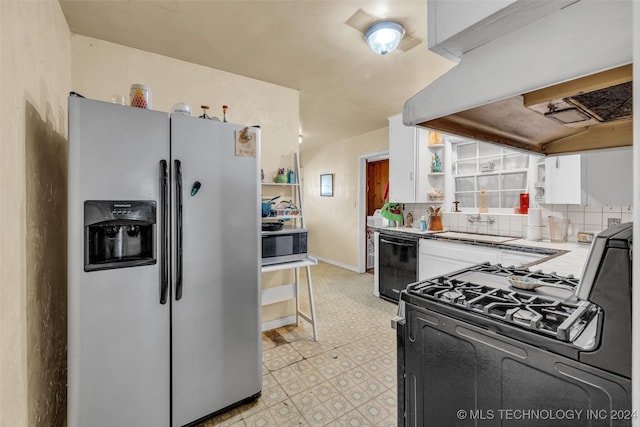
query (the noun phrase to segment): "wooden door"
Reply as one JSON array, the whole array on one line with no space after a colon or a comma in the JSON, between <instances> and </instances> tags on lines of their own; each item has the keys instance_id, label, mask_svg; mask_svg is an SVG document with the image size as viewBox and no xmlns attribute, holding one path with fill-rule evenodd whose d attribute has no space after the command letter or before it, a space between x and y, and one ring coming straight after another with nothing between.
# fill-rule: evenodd
<instances>
[{"instance_id":1,"label":"wooden door","mask_svg":"<svg viewBox=\"0 0 640 427\"><path fill-rule=\"evenodd\" d=\"M373 215L376 209L382 208L384 201L384 195L389 177L389 163L388 159L376 161L367 163L367 177L366 181L367 185L366 189L367 197L367 203L366 207L367 211L367 216Z\"/></svg>"}]
</instances>

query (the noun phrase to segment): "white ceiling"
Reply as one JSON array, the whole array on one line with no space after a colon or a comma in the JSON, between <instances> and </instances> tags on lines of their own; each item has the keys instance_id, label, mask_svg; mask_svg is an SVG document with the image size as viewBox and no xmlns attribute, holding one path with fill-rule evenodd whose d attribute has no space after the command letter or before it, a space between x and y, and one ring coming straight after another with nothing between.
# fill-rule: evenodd
<instances>
[{"instance_id":1,"label":"white ceiling","mask_svg":"<svg viewBox=\"0 0 640 427\"><path fill-rule=\"evenodd\" d=\"M450 68L453 64L426 49L426 1L287 0L194 0L190 1L112 0L59 0L72 32L195 63L295 89L300 91L300 128L304 138L303 149L314 145L339 141L387 126L387 117L400 112L406 100ZM400 22L410 35L424 41L405 53L398 50L382 58L370 51L360 32L345 23L359 9L378 18L388 18Z\"/></svg>"}]
</instances>

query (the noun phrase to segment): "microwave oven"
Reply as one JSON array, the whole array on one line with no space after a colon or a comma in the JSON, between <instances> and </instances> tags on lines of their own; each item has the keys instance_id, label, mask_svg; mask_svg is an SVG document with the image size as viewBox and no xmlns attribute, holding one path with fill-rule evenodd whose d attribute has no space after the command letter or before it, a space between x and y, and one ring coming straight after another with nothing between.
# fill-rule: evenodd
<instances>
[{"instance_id":1,"label":"microwave oven","mask_svg":"<svg viewBox=\"0 0 640 427\"><path fill-rule=\"evenodd\" d=\"M262 265L267 265L302 260L307 258L307 229L283 229L278 231L262 231Z\"/></svg>"}]
</instances>

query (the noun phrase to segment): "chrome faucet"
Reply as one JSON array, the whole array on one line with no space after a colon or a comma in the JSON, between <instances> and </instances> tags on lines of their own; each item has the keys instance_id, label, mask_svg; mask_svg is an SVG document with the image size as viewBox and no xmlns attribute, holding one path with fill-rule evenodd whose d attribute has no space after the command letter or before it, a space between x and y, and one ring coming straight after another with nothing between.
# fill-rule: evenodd
<instances>
[{"instance_id":1,"label":"chrome faucet","mask_svg":"<svg viewBox=\"0 0 640 427\"><path fill-rule=\"evenodd\" d=\"M481 218L483 217L479 214L477 215L467 215L467 221L470 223L481 223L494 224L495 222L495 218L491 216L487 216L486 220Z\"/></svg>"}]
</instances>

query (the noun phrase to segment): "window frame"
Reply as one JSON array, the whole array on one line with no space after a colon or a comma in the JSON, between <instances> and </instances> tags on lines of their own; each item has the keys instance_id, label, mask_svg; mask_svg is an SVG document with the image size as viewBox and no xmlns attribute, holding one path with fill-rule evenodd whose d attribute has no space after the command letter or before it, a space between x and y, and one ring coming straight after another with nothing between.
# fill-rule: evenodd
<instances>
[{"instance_id":1,"label":"window frame","mask_svg":"<svg viewBox=\"0 0 640 427\"><path fill-rule=\"evenodd\" d=\"M476 212L478 208L478 195L481 188L478 181L484 177L496 177L498 189L487 189L488 195L497 194L499 207L488 207L492 213L514 213L514 207L504 207L506 193L531 193L533 186L535 169L538 163L537 156L509 147L505 147L482 141L466 139L451 142L451 155L452 189L451 194L454 200L459 200L457 195L464 194L473 196L474 205L470 206L461 204L459 209L463 212ZM525 188L504 188L504 176L512 174L524 174L523 180L525 184ZM526 156L526 166L518 168L506 168L505 160L512 155ZM458 191L458 178L473 178L473 190ZM475 145L475 156L459 158L459 147ZM468 163L474 163L474 171L460 173L460 161ZM483 172L481 167L490 165L491 160L496 162L495 170L491 169ZM482 150L489 153L481 155Z\"/></svg>"}]
</instances>

